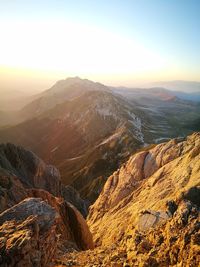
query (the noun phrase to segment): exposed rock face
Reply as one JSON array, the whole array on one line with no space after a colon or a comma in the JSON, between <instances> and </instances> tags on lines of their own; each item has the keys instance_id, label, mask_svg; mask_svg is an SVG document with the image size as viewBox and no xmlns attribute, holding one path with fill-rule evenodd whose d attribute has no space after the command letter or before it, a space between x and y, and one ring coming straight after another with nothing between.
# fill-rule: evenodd
<instances>
[{"instance_id":1,"label":"exposed rock face","mask_svg":"<svg viewBox=\"0 0 200 267\"><path fill-rule=\"evenodd\" d=\"M86 204L80 197L78 193L74 188L70 187L65 187L61 182L59 171L55 167L50 165L46 165L42 160L33 153L21 147L10 144L2 144L0 147L0 212L18 203L24 199L28 196L27 190L31 188L39 189L43 189L49 192L55 196L61 196L78 208L82 212L83 216L86 216L87 212Z\"/></svg>"},{"instance_id":2,"label":"exposed rock face","mask_svg":"<svg viewBox=\"0 0 200 267\"><path fill-rule=\"evenodd\" d=\"M86 218L87 214L88 214L88 210L87 206L86 201L83 200L80 196L80 195L77 190L76 190L71 186L63 186L62 189L62 194L61 194L63 198L67 201L71 203L80 211L84 218Z\"/></svg>"},{"instance_id":3,"label":"exposed rock face","mask_svg":"<svg viewBox=\"0 0 200 267\"><path fill-rule=\"evenodd\" d=\"M85 202L80 197L76 190L71 187L66 187L61 184L59 173L55 167L48 166L33 153L10 144L0 146L0 256L0 266L4 267L19 266L48 266L48 263L54 259L57 254L72 248L79 250L93 249L94 246L92 236L85 220L80 213L70 202L75 204L83 213L85 217L87 213ZM49 190L49 192L44 190L43 189Z\"/></svg>"},{"instance_id":4,"label":"exposed rock face","mask_svg":"<svg viewBox=\"0 0 200 267\"><path fill-rule=\"evenodd\" d=\"M178 208L173 217L161 226L154 229L151 229L145 233L140 233L136 230L129 234L133 236L135 242L131 242L131 238L126 242L124 238L121 243L125 245L127 252L127 258L132 265L149 266L173 266L178 264L181 266L198 266L200 259L200 225L199 221L200 217L200 208L188 201L182 201L178 206Z\"/></svg>"},{"instance_id":5,"label":"exposed rock face","mask_svg":"<svg viewBox=\"0 0 200 267\"><path fill-rule=\"evenodd\" d=\"M27 197L27 193L26 190L21 182L18 177L17 177L6 170L1 168L0 169L0 212L4 211L4 210L13 206L14 205Z\"/></svg>"},{"instance_id":6,"label":"exposed rock face","mask_svg":"<svg viewBox=\"0 0 200 267\"><path fill-rule=\"evenodd\" d=\"M198 207L185 199L178 204L177 209L174 213L174 215L159 226L141 232L136 227L129 228L129 232L119 237L120 231L118 234L118 242L113 243L108 246L97 247L96 250L77 253L76 251L67 254L60 258L63 265L55 265L58 266L68 266L72 263L76 266L82 266L86 267L93 266L110 266L114 267L135 266L147 267L152 266L158 267L179 266L185 267L192 266L192 267L199 266L200 258L200 228L199 217L200 211Z\"/></svg>"},{"instance_id":7,"label":"exposed rock face","mask_svg":"<svg viewBox=\"0 0 200 267\"><path fill-rule=\"evenodd\" d=\"M46 201L49 205L55 209L59 215L59 218L57 223L58 225L57 233L60 234L60 241L65 242L65 246L68 247L69 243L76 249L85 250L94 248L93 239L87 224L85 220L77 209L68 202L67 202L62 198L58 198L43 190L36 190L34 189L29 191L30 196L37 198L41 198Z\"/></svg>"},{"instance_id":8,"label":"exposed rock face","mask_svg":"<svg viewBox=\"0 0 200 267\"><path fill-rule=\"evenodd\" d=\"M122 166L119 170L109 177L100 196L90 210L88 222L96 243L102 247L109 246L114 243L119 243L120 247L125 249L128 258L135 259L135 262L129 262L135 266L168 266L178 264L183 264L180 266L197 266L200 260L197 256L199 252L199 218L200 154L200 133L194 133L185 140L172 140L166 143L161 144L149 150L143 151L132 156L126 164ZM133 241L134 237L138 245L133 246Z\"/></svg>"},{"instance_id":9,"label":"exposed rock face","mask_svg":"<svg viewBox=\"0 0 200 267\"><path fill-rule=\"evenodd\" d=\"M19 267L23 266L32 267L32 266L45 267L49 265L56 252L58 239L56 233L56 223L58 215L54 209L45 202L39 199L29 198L16 205L0 214L0 266L9 267Z\"/></svg>"},{"instance_id":10,"label":"exposed rock face","mask_svg":"<svg viewBox=\"0 0 200 267\"><path fill-rule=\"evenodd\" d=\"M35 198L28 198L11 208L6 210L0 214L0 266L4 266L8 267L15 266L31 266L42 266L46 267L53 259L57 257L57 254L67 250L69 248L73 248L76 250L94 249L92 237L86 222L80 213L69 203L68 203L61 198L57 198L43 190L30 190L27 192Z\"/></svg>"},{"instance_id":11,"label":"exposed rock face","mask_svg":"<svg viewBox=\"0 0 200 267\"><path fill-rule=\"evenodd\" d=\"M27 188L40 188L44 189L48 191L54 195L57 196L61 194L61 184L60 175L58 171L55 167L50 165L46 165L43 161L30 151L24 149L24 148L10 144L0 144L0 164L1 168L7 170L14 175L20 178L21 183Z\"/></svg>"},{"instance_id":12,"label":"exposed rock face","mask_svg":"<svg viewBox=\"0 0 200 267\"><path fill-rule=\"evenodd\" d=\"M110 266L114 267L133 266L139 266L143 267L152 266L164 266L162 267L175 266L191 267L199 266L200 260L200 204L199 200L200 180L200 134L196 133L183 140L173 140L132 156L127 163L119 170L109 177L100 196L91 208L88 220L91 229L96 242L96 247L93 251L79 252L74 251L60 256L60 265L54 265L57 267L69 265L89 267L90 266Z\"/></svg>"}]
</instances>

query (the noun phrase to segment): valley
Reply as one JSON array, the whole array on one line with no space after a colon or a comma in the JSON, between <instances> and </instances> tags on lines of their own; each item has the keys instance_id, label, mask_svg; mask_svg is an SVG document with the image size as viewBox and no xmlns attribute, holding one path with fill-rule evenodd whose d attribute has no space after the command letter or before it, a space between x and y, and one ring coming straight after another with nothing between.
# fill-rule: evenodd
<instances>
[{"instance_id":1,"label":"valley","mask_svg":"<svg viewBox=\"0 0 200 267\"><path fill-rule=\"evenodd\" d=\"M42 266L62 267L67 266L84 266L88 267L97 266L116 266L120 267L129 266L167 266L179 264L181 266L197 266L199 262L200 248L199 238L200 232L199 218L200 212L200 171L199 167L200 157L200 133L195 133L184 139L173 139L169 141L141 151L131 156L128 161L124 164L108 178L98 198L90 208L86 221L76 207L84 214L84 203L76 192L62 184L58 171L55 167L47 165L33 153L15 145L0 145L0 185L1 193L0 204L1 208L0 219L0 251L1 255L0 266L29 266L33 266L38 263Z\"/></svg>"},{"instance_id":2,"label":"valley","mask_svg":"<svg viewBox=\"0 0 200 267\"><path fill-rule=\"evenodd\" d=\"M141 89L114 88L76 77L57 82L53 87L34 97L32 101L16 112L15 117L21 120L11 125L4 124L0 130L0 204L0 267L27 266L54 267L75 266L96 267L169 266L196 266L200 261L200 245L199 241L200 231L199 219L200 199L200 134L193 132L198 127L200 103L180 99L163 88ZM6 122L6 117L2 114Z\"/></svg>"},{"instance_id":3,"label":"valley","mask_svg":"<svg viewBox=\"0 0 200 267\"><path fill-rule=\"evenodd\" d=\"M31 1L18 0L14 1L0 1L0 190L0 267L200 267L200 33L200 1L194 0L147 0L107 1L76 0L72 1L40 0Z\"/></svg>"},{"instance_id":4,"label":"valley","mask_svg":"<svg viewBox=\"0 0 200 267\"><path fill-rule=\"evenodd\" d=\"M80 192L82 198L86 200L88 206L94 202L97 198L102 189L107 177L120 167L129 157L133 153L145 146L162 142L175 137L183 137L193 132L194 128L198 123L200 111L200 104L195 102L188 101L177 98L168 90L162 88L142 89L112 88L99 83L76 77L59 81L49 89L39 94L33 96L33 100L21 109L16 112L14 117L20 117L20 122L16 120L13 126L3 125L0 129L0 142L4 143L8 142L20 145L32 151L38 155L48 163L54 165L60 170L62 182L66 185L70 185ZM6 117L2 115L5 121Z\"/></svg>"}]
</instances>

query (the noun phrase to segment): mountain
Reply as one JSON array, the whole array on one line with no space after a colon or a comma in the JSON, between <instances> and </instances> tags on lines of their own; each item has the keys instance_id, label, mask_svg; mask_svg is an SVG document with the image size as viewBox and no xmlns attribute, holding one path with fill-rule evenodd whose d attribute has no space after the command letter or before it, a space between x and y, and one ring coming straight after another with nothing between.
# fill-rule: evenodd
<instances>
[{"instance_id":1,"label":"mountain","mask_svg":"<svg viewBox=\"0 0 200 267\"><path fill-rule=\"evenodd\" d=\"M0 265L9 267L16 266L51 266L55 267L74 266L124 266L124 262L127 266L198 266L200 259L200 246L199 242L200 230L199 220L200 212L200 171L199 167L200 157L200 133L194 133L186 138L173 139L166 143L158 144L134 154L116 171L108 178L103 189L95 203L90 208L89 215L86 222L78 210L64 198L60 189L62 185L59 178L59 174L55 167L47 165L33 153L22 148L9 144L0 146L0 164L1 168L0 179L0 207L4 209L0 211Z\"/></svg>"},{"instance_id":2,"label":"mountain","mask_svg":"<svg viewBox=\"0 0 200 267\"><path fill-rule=\"evenodd\" d=\"M176 96L174 92L162 87L152 87L147 89L145 88L135 88L117 87L111 87L110 89L114 92L121 95L126 96L124 97L129 98L132 100L141 100L147 98L151 100L160 101L164 101L176 99Z\"/></svg>"},{"instance_id":3,"label":"mountain","mask_svg":"<svg viewBox=\"0 0 200 267\"><path fill-rule=\"evenodd\" d=\"M187 93L192 93L197 92L195 93L200 93L200 82L192 81L185 81L179 80L175 80L173 81L155 82L150 86L163 87L170 90L175 91L181 91Z\"/></svg>"},{"instance_id":4,"label":"mountain","mask_svg":"<svg viewBox=\"0 0 200 267\"><path fill-rule=\"evenodd\" d=\"M143 129L144 139L147 144L153 142L157 143L174 137L181 136L186 136L194 131L194 126L200 118L200 103L198 103L181 99L173 92L164 88L151 88L147 89L135 88L116 88L112 87L111 89L113 93L117 94L123 97L132 105L138 110L137 114L146 119L145 126Z\"/></svg>"},{"instance_id":5,"label":"mountain","mask_svg":"<svg viewBox=\"0 0 200 267\"><path fill-rule=\"evenodd\" d=\"M1 110L5 111L9 111L9 112L18 110L20 109L31 101L32 91L30 93L29 90L24 91L16 90L2 89L1 87L0 92L1 96L0 100L0 104Z\"/></svg>"},{"instance_id":6,"label":"mountain","mask_svg":"<svg viewBox=\"0 0 200 267\"><path fill-rule=\"evenodd\" d=\"M200 209L200 171L199 167L200 159L200 133L195 133L184 140L174 139L166 143L160 144L150 149L147 149L135 154L118 170L109 177L99 197L90 209L89 215L87 220L94 238L96 249L92 251L78 253L74 252L66 256L64 263L67 264L72 258L76 258L77 265L82 266L89 266L93 264L109 266L121 266L125 263L129 266L198 266L200 259L200 248L199 243L200 227L199 223Z\"/></svg>"},{"instance_id":7,"label":"mountain","mask_svg":"<svg viewBox=\"0 0 200 267\"><path fill-rule=\"evenodd\" d=\"M130 155L143 147L179 136L185 136L191 133L199 118L200 110L200 105L189 101L184 101L176 97L168 90L161 88L154 88L147 90L143 89L109 88L101 84L76 77L57 82L53 87L40 94L30 103L20 111L21 116L25 121L11 127L5 126L0 131L0 142L9 142L23 146L37 154L47 162L56 166L60 170L63 184L71 186L78 190L82 197L88 201L88 205L96 200L108 176L114 172L121 164L127 160Z\"/></svg>"},{"instance_id":8,"label":"mountain","mask_svg":"<svg viewBox=\"0 0 200 267\"><path fill-rule=\"evenodd\" d=\"M83 208L83 201L79 198L75 198L75 190L71 191L70 188L65 188L61 182L58 170L54 167L46 164L32 152L26 150L21 147L17 147L12 144L0 145L0 235L1 239L0 246L0 266L48 266L49 264L59 251L67 251L67 249L85 250L94 248L92 237L86 222L80 212L76 209L74 205Z\"/></svg>"},{"instance_id":9,"label":"mountain","mask_svg":"<svg viewBox=\"0 0 200 267\"><path fill-rule=\"evenodd\" d=\"M73 189L69 187L64 186L61 182L60 173L54 166L50 165L46 165L40 158L30 151L24 149L24 148L10 144L0 144L0 196L1 194L0 203L0 212L11 207L29 196L30 190L35 189L42 189L47 191L56 197L62 197L69 202L76 206L85 217L86 214L86 206L83 200L79 196L77 192Z\"/></svg>"},{"instance_id":10,"label":"mountain","mask_svg":"<svg viewBox=\"0 0 200 267\"><path fill-rule=\"evenodd\" d=\"M163 100L168 100L177 98L183 100L191 101L196 102L200 102L200 87L197 86L196 91L188 90L184 91L184 87L183 90L174 89L176 88L176 85L173 89L173 86L165 86L165 83L154 83L149 85L149 88L136 88L116 87L111 87L111 90L114 91L118 92L118 93L127 95L128 93L131 97L131 98L135 97L136 99L147 98L153 98Z\"/></svg>"},{"instance_id":11,"label":"mountain","mask_svg":"<svg viewBox=\"0 0 200 267\"><path fill-rule=\"evenodd\" d=\"M151 87L162 87L168 89L173 94L181 99L186 100L198 102L200 102L200 82L188 81L182 81L176 80L178 81L160 82L156 82L149 85Z\"/></svg>"},{"instance_id":12,"label":"mountain","mask_svg":"<svg viewBox=\"0 0 200 267\"><path fill-rule=\"evenodd\" d=\"M59 104L63 103L63 102L75 99L76 97L80 97L82 95L87 92L94 91L109 91L109 88L99 83L93 82L89 80L85 79L82 79L78 77L73 77L75 78L68 78L64 80L60 80L54 84L51 88L35 96L35 99L30 103L25 106L21 111L22 116L26 118L27 119L28 118L35 117Z\"/></svg>"},{"instance_id":13,"label":"mountain","mask_svg":"<svg viewBox=\"0 0 200 267\"><path fill-rule=\"evenodd\" d=\"M4 113L2 117L0 112L0 126L4 126L16 124L20 123L28 119L35 117L59 104L64 102L68 100L71 100L87 92L92 91L109 91L109 88L99 83L96 83L86 79L80 79L78 76L73 78L68 78L57 82L49 89L42 92L43 93L29 94L24 92L7 90L1 91L1 99L0 103L2 102L1 108Z\"/></svg>"},{"instance_id":14,"label":"mountain","mask_svg":"<svg viewBox=\"0 0 200 267\"><path fill-rule=\"evenodd\" d=\"M120 163L127 159L129 155L144 143L143 138L141 121L134 113L133 108L123 99L112 94L106 91L92 91L84 94L70 101L65 102L43 113L39 116L15 126L3 129L0 134L0 140L3 142L13 142L16 144L24 146L36 153L46 161L54 164L61 170L62 181L66 184L70 184L80 191L82 196L89 200L94 201L98 195L104 182L106 177L110 174L118 167Z\"/></svg>"},{"instance_id":15,"label":"mountain","mask_svg":"<svg viewBox=\"0 0 200 267\"><path fill-rule=\"evenodd\" d=\"M182 99L196 102L200 102L200 92L196 91L198 92L188 93L176 91L175 93L177 97L181 98Z\"/></svg>"}]
</instances>

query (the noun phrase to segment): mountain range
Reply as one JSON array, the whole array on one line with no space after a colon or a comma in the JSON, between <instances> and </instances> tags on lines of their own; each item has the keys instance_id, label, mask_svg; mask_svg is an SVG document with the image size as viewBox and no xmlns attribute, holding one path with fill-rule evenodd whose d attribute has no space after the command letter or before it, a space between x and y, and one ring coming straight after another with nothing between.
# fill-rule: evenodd
<instances>
[{"instance_id":1,"label":"mountain range","mask_svg":"<svg viewBox=\"0 0 200 267\"><path fill-rule=\"evenodd\" d=\"M74 205L83 203L80 197L72 198L73 192L70 188L70 194L66 195L64 186L61 182L59 172L55 167L48 165L33 153L21 147L10 144L0 146L0 238L0 265L9 267L20 266L62 267L67 266L120 266L198 266L200 259L200 245L199 241L200 231L199 219L200 213L200 171L199 167L200 157L200 133L195 133L185 138L173 139L168 142L145 148L131 156L128 161L124 164L108 178L96 202L90 207L87 222Z\"/></svg>"},{"instance_id":2,"label":"mountain range","mask_svg":"<svg viewBox=\"0 0 200 267\"><path fill-rule=\"evenodd\" d=\"M170 91L162 88L140 89L115 88L76 77L59 81L49 89L32 97L31 101L21 109L15 112L15 123L12 127L5 124L6 117L2 114L4 125L0 130L0 142L10 142L22 146L36 153L49 164L53 164L60 170L62 182L73 187L80 192L82 198L86 200L88 206L96 200L107 178L111 174L134 153L143 147L176 137L183 137L199 129L200 109L200 104L178 98Z\"/></svg>"},{"instance_id":3,"label":"mountain range","mask_svg":"<svg viewBox=\"0 0 200 267\"><path fill-rule=\"evenodd\" d=\"M30 267L56 267L73 266L96 267L161 266L198 266L200 259L200 139L199 127L200 117L200 104L196 101L186 100L167 89L156 87L145 89L137 88L111 87L76 77L57 82L53 87L41 93L30 96L25 105L16 111L1 111L0 146L0 266L5 267L23 266Z\"/></svg>"},{"instance_id":4,"label":"mountain range","mask_svg":"<svg viewBox=\"0 0 200 267\"><path fill-rule=\"evenodd\" d=\"M155 82L151 84L151 86L155 87L161 87L174 91L179 91L184 92L189 94L192 93L199 93L200 89L200 82L194 81L193 81L175 80L173 81L169 81Z\"/></svg>"}]
</instances>

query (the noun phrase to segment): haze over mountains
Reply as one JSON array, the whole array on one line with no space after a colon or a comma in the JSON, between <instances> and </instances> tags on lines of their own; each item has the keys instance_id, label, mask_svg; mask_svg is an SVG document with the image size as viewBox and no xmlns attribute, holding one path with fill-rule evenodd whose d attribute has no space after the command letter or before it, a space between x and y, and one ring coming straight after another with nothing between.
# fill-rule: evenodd
<instances>
[{"instance_id":1,"label":"haze over mountains","mask_svg":"<svg viewBox=\"0 0 200 267\"><path fill-rule=\"evenodd\" d=\"M200 82L193 81L189 81L175 80L176 81L171 81L155 82L151 84L154 86L159 87L163 87L170 90L175 91L181 91L187 93L199 93L200 91Z\"/></svg>"},{"instance_id":2,"label":"haze over mountains","mask_svg":"<svg viewBox=\"0 0 200 267\"><path fill-rule=\"evenodd\" d=\"M67 86L69 91L73 89L68 87L73 86L75 78L78 86L79 77L75 77L73 78L68 78L65 80L61 80L57 82L48 90L43 90L38 91L37 88L31 90L27 85L27 89L19 90L20 89L15 90L0 88L1 96L0 102L2 111L9 111L18 110L22 108L30 102L46 93L50 90L55 92L54 90L56 87L57 93L60 97L64 88L65 94L66 93ZM146 83L141 84L143 85L130 87L129 88L134 91L137 88L143 91L143 89L156 88L162 88L165 92L165 88L170 91L168 92L183 99L190 100L199 101L200 89L200 82L190 81L184 81L179 80L175 81L169 81ZM74 93L71 91L71 98L77 94L80 88L73 88ZM87 84L89 90L89 80L84 79ZM82 86L81 92L85 90ZM70 97L70 92L68 92L68 97ZM123 88L122 86L118 87L115 88ZM100 85L100 83L96 83ZM127 87L123 87L127 89ZM97 89L92 89L95 90Z\"/></svg>"},{"instance_id":3,"label":"haze over mountains","mask_svg":"<svg viewBox=\"0 0 200 267\"><path fill-rule=\"evenodd\" d=\"M200 203L199 202L199 170L199 149L200 135L192 132L200 130L200 102L187 100L176 92L160 87L154 87L149 89L117 87L110 87L85 79L76 77L59 81L49 89L41 93L26 98L27 103L15 112L2 111L1 115L0 144L0 165L0 236L4 238L0 245L0 265L12 267L17 261L19 266L34 266L38 261L42 267L51 266L55 267L68 266L123 266L125 261L130 266L169 266L179 262L184 266L196 266L199 261L199 227L198 220ZM188 236L187 243L184 236ZM183 251L187 250L187 256ZM167 142L162 142L175 138Z\"/></svg>"},{"instance_id":4,"label":"haze over mountains","mask_svg":"<svg viewBox=\"0 0 200 267\"><path fill-rule=\"evenodd\" d=\"M0 267L185 267L200 267L200 47L200 0L161 0L93 1L89 0L59 1L31 1L17 0L13 1L0 1L0 202Z\"/></svg>"},{"instance_id":5,"label":"haze over mountains","mask_svg":"<svg viewBox=\"0 0 200 267\"><path fill-rule=\"evenodd\" d=\"M47 162L56 166L60 170L63 183L74 186L80 192L82 197L91 203L97 198L108 176L127 160L130 155L139 149L149 144L156 143L175 137L183 137L199 129L200 111L200 104L195 102L188 101L178 98L173 92L162 88L140 89L114 88L108 87L102 84L77 77L59 81L49 89L32 97L32 102L29 98L29 103L17 112L14 113L14 117L9 114L11 119L10 124L15 124L12 126L6 126L8 123L7 116L3 112L1 121L4 126L0 131L0 142L10 142L24 147L34 152Z\"/></svg>"}]
</instances>

